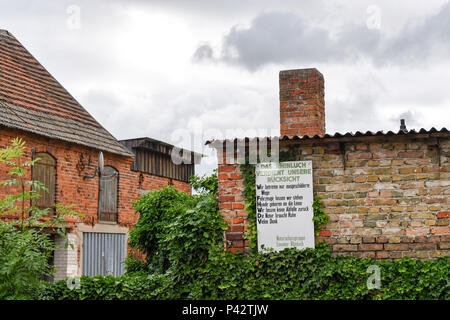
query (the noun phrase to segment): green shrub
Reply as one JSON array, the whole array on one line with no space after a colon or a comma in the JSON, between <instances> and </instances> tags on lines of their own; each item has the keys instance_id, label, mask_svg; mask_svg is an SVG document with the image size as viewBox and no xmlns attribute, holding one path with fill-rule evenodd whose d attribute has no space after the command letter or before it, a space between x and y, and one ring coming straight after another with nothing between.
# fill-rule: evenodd
<instances>
[{"instance_id":1,"label":"green shrub","mask_svg":"<svg viewBox=\"0 0 450 320\"><path fill-rule=\"evenodd\" d=\"M207 261L199 267L190 269L172 269L165 273L129 273L117 278L109 277L81 277L81 289L68 289L65 281L43 284L36 297L41 299L226 299L299 299L318 300L409 299L437 299L446 300L450 299L450 286L448 282L450 274L450 264L448 259L442 258L430 261L421 261L404 258L400 260L377 262L369 258L361 259L350 257L332 257L326 244L320 242L315 249L302 250L291 249L265 254L233 254L211 246ZM369 276L367 270L370 265L379 265L381 272L381 289L368 289L366 282Z\"/></svg>"},{"instance_id":2,"label":"green shrub","mask_svg":"<svg viewBox=\"0 0 450 320\"><path fill-rule=\"evenodd\" d=\"M1 179L0 185L11 190L8 194L0 198L0 299L29 299L39 283L39 278L51 275L56 270L48 263L51 252L57 249L48 232L49 228L67 241L65 245L69 245L65 232L65 218L71 216L83 216L72 210L73 205L67 206L56 204L56 214L52 217L43 221L40 219L44 217L48 218L48 209L41 209L31 204L33 199L39 199L41 189L48 192L44 184L39 181L27 179L29 170L40 158L27 161L23 159L26 149L24 141L19 138L14 138L10 144L0 149L0 164L5 165L8 169L7 175L10 179Z\"/></svg>"},{"instance_id":3,"label":"green shrub","mask_svg":"<svg viewBox=\"0 0 450 320\"><path fill-rule=\"evenodd\" d=\"M361 259L350 257L332 257L327 243L317 243L315 249L298 250L294 248L264 254L254 251L248 255L225 252L222 245L222 234L226 227L219 213L214 192L203 192L197 196L187 195L170 187L142 196L135 204L135 208L141 215L138 223L131 233L131 244L147 254L147 261L128 259L128 273L120 277L82 277L80 289L69 290L65 281L43 284L35 297L42 299L249 299L335 299L355 300L370 299L450 299L450 261L445 257L430 261L418 261L406 257L400 260L378 262L370 258ZM369 289L367 285L369 266L377 265L381 270L380 289ZM316 232L327 219L320 206L320 201L316 199L314 203Z\"/></svg>"},{"instance_id":4,"label":"green shrub","mask_svg":"<svg viewBox=\"0 0 450 320\"><path fill-rule=\"evenodd\" d=\"M169 186L159 190L154 190L144 195L133 204L140 217L138 223L130 232L130 245L146 254L146 264L144 269L154 272L165 272L171 267L191 267L203 263L206 259L209 247L214 244L222 243L223 232L226 228L226 224L223 220L218 210L217 200L212 194L190 195ZM133 267L135 271L140 264L129 258L126 264Z\"/></svg>"},{"instance_id":5,"label":"green shrub","mask_svg":"<svg viewBox=\"0 0 450 320\"><path fill-rule=\"evenodd\" d=\"M80 277L80 285L78 289L76 286L70 287L67 285L67 281L61 280L53 283L47 282L41 282L40 288L35 293L34 298L42 300L131 300L154 299L164 299L164 289L166 285L166 276L159 274L150 275L143 273L129 273L120 277L106 276L89 277L85 276Z\"/></svg>"},{"instance_id":6,"label":"green shrub","mask_svg":"<svg viewBox=\"0 0 450 320\"><path fill-rule=\"evenodd\" d=\"M217 169L215 169L212 175L208 176L204 175L200 177L195 175L190 177L190 184L193 189L197 192L201 194L209 194L216 198L218 197L218 180Z\"/></svg>"},{"instance_id":7,"label":"green shrub","mask_svg":"<svg viewBox=\"0 0 450 320\"><path fill-rule=\"evenodd\" d=\"M23 229L17 228L15 221L10 222L0 221L0 299L28 299L39 282L39 278L44 275L50 275L53 267L48 264L49 255L56 247L47 234L41 233L34 229Z\"/></svg>"}]
</instances>

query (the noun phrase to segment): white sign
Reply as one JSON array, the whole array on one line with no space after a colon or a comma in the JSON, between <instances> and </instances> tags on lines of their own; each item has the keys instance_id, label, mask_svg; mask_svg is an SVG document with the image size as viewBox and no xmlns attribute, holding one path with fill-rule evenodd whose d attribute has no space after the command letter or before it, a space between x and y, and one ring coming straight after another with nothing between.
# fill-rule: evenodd
<instances>
[{"instance_id":1,"label":"white sign","mask_svg":"<svg viewBox=\"0 0 450 320\"><path fill-rule=\"evenodd\" d=\"M265 248L272 248L276 251L294 247L299 249L310 248L314 248L313 199L312 161L292 161L277 163L273 162L269 163L261 163L256 165L256 200L258 240L258 250L263 252L262 245Z\"/></svg>"}]
</instances>

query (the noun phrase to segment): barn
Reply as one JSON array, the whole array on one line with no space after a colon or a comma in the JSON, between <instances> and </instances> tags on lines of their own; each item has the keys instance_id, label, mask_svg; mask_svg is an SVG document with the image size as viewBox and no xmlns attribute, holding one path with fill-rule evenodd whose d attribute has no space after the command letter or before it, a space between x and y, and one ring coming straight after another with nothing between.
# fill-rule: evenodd
<instances>
[{"instance_id":1,"label":"barn","mask_svg":"<svg viewBox=\"0 0 450 320\"><path fill-rule=\"evenodd\" d=\"M200 162L201 156L154 139L144 138L119 141L114 137L95 119L76 100L27 50L11 33L0 29L0 146L7 146L13 138L20 137L26 142L25 160L40 158L31 170L27 178L44 182L50 193L42 192L41 197L32 204L48 209L49 215L56 214L55 204L69 205L75 204L75 210L83 215L82 219L68 220L68 238L74 244L73 248L61 246L54 254L52 259L57 271L53 280L63 279L67 276L109 274L117 276L124 273L123 260L127 253L127 232L138 220L131 204L140 194L169 185L190 193L189 177L195 173L195 163ZM0 165L0 179L7 179L8 167ZM98 174L99 157L103 158L104 166L103 175ZM174 163L170 155L174 149L182 160ZM0 190L0 197L12 192L3 186ZM55 243L62 244L63 239L54 234Z\"/></svg>"}]
</instances>

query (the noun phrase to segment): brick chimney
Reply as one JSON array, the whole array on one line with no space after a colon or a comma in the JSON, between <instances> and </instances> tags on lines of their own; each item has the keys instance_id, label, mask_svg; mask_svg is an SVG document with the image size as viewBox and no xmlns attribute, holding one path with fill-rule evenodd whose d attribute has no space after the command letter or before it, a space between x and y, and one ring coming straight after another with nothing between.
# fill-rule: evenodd
<instances>
[{"instance_id":1,"label":"brick chimney","mask_svg":"<svg viewBox=\"0 0 450 320\"><path fill-rule=\"evenodd\" d=\"M281 135L295 135L302 136L306 135L311 136L325 134L325 115L324 92L324 82L323 75L315 68L309 69L285 70L279 72L280 98L280 131Z\"/></svg>"}]
</instances>

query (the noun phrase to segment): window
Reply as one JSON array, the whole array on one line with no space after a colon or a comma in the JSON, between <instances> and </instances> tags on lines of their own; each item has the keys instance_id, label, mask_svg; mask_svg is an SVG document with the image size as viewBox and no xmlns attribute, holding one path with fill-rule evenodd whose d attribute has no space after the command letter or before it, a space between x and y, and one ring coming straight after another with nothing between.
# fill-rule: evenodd
<instances>
[{"instance_id":1,"label":"window","mask_svg":"<svg viewBox=\"0 0 450 320\"><path fill-rule=\"evenodd\" d=\"M44 209L48 208L48 215L50 216L54 215L55 211L56 180L56 160L50 154L46 153L34 153L34 159L41 159L35 163L32 169L32 180L39 181L48 189L48 192L42 189L40 190L39 194L39 198L32 200L32 204L36 206L40 209Z\"/></svg>"},{"instance_id":2,"label":"window","mask_svg":"<svg viewBox=\"0 0 450 320\"><path fill-rule=\"evenodd\" d=\"M103 174L100 179L99 188L99 221L117 222L117 201L118 179L118 172L114 168L109 166L105 166L104 169Z\"/></svg>"}]
</instances>

